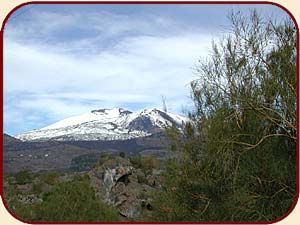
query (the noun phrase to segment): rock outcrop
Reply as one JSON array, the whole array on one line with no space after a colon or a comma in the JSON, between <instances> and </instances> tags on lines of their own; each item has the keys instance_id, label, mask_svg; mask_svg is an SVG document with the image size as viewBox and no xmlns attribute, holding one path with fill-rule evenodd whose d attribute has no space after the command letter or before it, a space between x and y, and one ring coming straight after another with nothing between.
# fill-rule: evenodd
<instances>
[{"instance_id":1,"label":"rock outcrop","mask_svg":"<svg viewBox=\"0 0 300 225\"><path fill-rule=\"evenodd\" d=\"M150 192L160 187L157 176L153 175L149 175L147 176L139 169L134 168L128 160L123 158L118 157L116 158L107 160L101 165L99 165L89 172L92 186L94 187L98 195L105 201L118 209L120 214L121 215L128 218L137 218L142 208L146 210L152 210Z\"/></svg>"}]
</instances>

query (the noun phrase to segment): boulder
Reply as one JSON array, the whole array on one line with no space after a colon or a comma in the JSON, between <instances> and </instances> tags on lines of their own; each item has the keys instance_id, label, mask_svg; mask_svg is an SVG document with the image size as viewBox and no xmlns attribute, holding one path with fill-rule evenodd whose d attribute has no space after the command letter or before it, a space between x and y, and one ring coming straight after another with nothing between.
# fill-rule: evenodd
<instances>
[{"instance_id":1,"label":"boulder","mask_svg":"<svg viewBox=\"0 0 300 225\"><path fill-rule=\"evenodd\" d=\"M137 218L139 215L139 209L143 208L144 209L151 210L152 208L149 197L151 191L159 187L156 181L156 176L147 176L139 169L135 169L128 160L120 157L116 157L116 158L108 160L101 165L97 165L94 169L89 172L89 174L92 186L96 189L97 195L101 197L104 201L117 208L120 214L121 215L127 218Z\"/></svg>"},{"instance_id":2,"label":"boulder","mask_svg":"<svg viewBox=\"0 0 300 225\"><path fill-rule=\"evenodd\" d=\"M31 195L24 195L26 196L20 195L18 195L18 197L19 201L25 204L30 204L41 203L42 201L42 199L38 197L38 196L34 194L29 194Z\"/></svg>"}]
</instances>

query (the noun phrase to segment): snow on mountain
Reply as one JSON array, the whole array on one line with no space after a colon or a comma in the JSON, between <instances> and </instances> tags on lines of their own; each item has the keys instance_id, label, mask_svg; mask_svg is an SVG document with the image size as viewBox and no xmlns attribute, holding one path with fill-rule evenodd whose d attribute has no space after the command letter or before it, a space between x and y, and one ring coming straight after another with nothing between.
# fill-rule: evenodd
<instances>
[{"instance_id":1,"label":"snow on mountain","mask_svg":"<svg viewBox=\"0 0 300 225\"><path fill-rule=\"evenodd\" d=\"M85 140L123 140L147 136L161 131L168 126L175 124L181 129L187 120L187 118L171 113L162 111L158 109L148 109L137 112L133 112L120 108L114 108L112 109L106 109L92 110L92 111L78 116L74 116L57 122L41 129L31 131L17 135L15 137L24 141L44 141L51 140L62 141Z\"/></svg>"}]
</instances>

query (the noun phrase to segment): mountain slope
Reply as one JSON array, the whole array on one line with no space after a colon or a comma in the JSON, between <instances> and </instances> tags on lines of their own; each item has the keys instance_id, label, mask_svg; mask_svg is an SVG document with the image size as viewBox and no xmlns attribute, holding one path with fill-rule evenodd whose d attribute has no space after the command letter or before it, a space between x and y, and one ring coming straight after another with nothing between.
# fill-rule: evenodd
<instances>
[{"instance_id":1,"label":"mountain slope","mask_svg":"<svg viewBox=\"0 0 300 225\"><path fill-rule=\"evenodd\" d=\"M5 145L9 144L18 143L22 141L5 133L3 135L3 144Z\"/></svg>"},{"instance_id":2,"label":"mountain slope","mask_svg":"<svg viewBox=\"0 0 300 225\"><path fill-rule=\"evenodd\" d=\"M30 131L22 134L16 135L16 138L25 141L46 141L50 140L61 141L75 141L79 140L83 141L102 140L125 140L135 138L148 136L155 133L160 132L165 128L173 124L177 126L181 129L183 125L187 120L187 118L171 113L167 113L157 109L145 110L138 112L133 112L119 108L114 108L112 109L106 109L92 110L91 112L65 119L38 130Z\"/></svg>"}]
</instances>

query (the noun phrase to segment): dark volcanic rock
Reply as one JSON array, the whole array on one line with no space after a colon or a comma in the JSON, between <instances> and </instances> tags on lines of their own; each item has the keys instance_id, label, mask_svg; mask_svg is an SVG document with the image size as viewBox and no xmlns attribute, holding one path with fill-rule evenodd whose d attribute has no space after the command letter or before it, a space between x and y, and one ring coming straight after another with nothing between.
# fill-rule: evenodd
<instances>
[{"instance_id":1,"label":"dark volcanic rock","mask_svg":"<svg viewBox=\"0 0 300 225\"><path fill-rule=\"evenodd\" d=\"M129 130L139 130L143 131L148 132L152 130L158 126L154 126L150 118L145 116L142 116L138 117L130 122L128 126Z\"/></svg>"},{"instance_id":2,"label":"dark volcanic rock","mask_svg":"<svg viewBox=\"0 0 300 225\"><path fill-rule=\"evenodd\" d=\"M119 113L122 115L125 115L133 113L132 112L128 110L126 110L122 108L118 108ZM93 110L90 112L95 113L107 113L105 112L111 110L109 109L100 109L96 110Z\"/></svg>"},{"instance_id":3,"label":"dark volcanic rock","mask_svg":"<svg viewBox=\"0 0 300 225\"><path fill-rule=\"evenodd\" d=\"M156 188L160 187L158 180L155 176L148 177L148 182L151 184L143 183L139 182L138 176L141 176L141 170L135 169L128 160L118 157L117 158L109 160L102 164L97 166L88 173L90 177L92 186L96 189L97 195L103 198L107 202L117 208L122 216L129 218L137 218L139 215L139 208L146 206L146 209L151 210L151 199L149 199L149 193ZM143 174L144 178L146 176Z\"/></svg>"}]
</instances>

